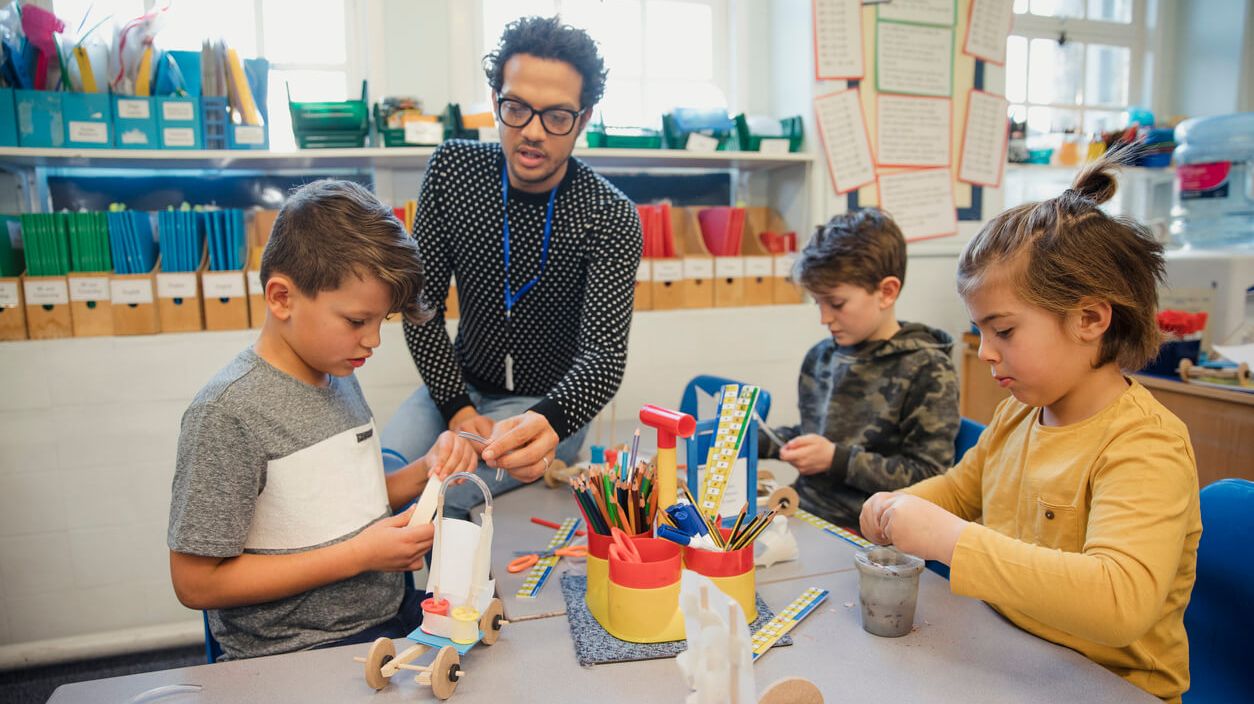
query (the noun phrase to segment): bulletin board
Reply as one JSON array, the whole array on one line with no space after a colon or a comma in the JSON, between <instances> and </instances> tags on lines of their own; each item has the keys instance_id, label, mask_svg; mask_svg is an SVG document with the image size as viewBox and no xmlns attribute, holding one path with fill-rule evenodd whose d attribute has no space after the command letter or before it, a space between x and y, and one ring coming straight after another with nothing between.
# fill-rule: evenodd
<instances>
[{"instance_id":1,"label":"bulletin board","mask_svg":"<svg viewBox=\"0 0 1254 704\"><path fill-rule=\"evenodd\" d=\"M1003 175L1008 131L1005 98L985 91L985 62L1004 63L1005 41L1012 17L1012 0L892 0L884 4L862 5L860 0L812 0L815 25L815 80L836 80L835 87L816 98L816 115L835 192L846 195L849 210L872 206L881 207L895 216L909 241L956 235L959 220L981 220L983 187L999 187ZM850 29L860 24L860 36Z\"/></svg>"}]
</instances>

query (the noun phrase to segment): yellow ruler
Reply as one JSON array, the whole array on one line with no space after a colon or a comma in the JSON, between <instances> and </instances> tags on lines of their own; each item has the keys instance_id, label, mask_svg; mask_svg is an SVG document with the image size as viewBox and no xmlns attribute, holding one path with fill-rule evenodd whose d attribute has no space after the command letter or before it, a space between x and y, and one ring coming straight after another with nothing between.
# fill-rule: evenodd
<instances>
[{"instance_id":1,"label":"yellow ruler","mask_svg":"<svg viewBox=\"0 0 1254 704\"><path fill-rule=\"evenodd\" d=\"M749 421L759 394L759 388L755 386L730 384L723 387L716 432L709 449L706 462L706 470L699 510L713 521L720 521L720 510L724 496L728 476L739 455L750 425Z\"/></svg>"},{"instance_id":2,"label":"yellow ruler","mask_svg":"<svg viewBox=\"0 0 1254 704\"><path fill-rule=\"evenodd\" d=\"M555 566L561 558L557 555L551 555L539 560L527 574L515 595L516 597L525 599L536 598L552 573ZM554 536L544 552L553 552L569 544L574 539L582 519L567 517L555 532Z\"/></svg>"},{"instance_id":3,"label":"yellow ruler","mask_svg":"<svg viewBox=\"0 0 1254 704\"><path fill-rule=\"evenodd\" d=\"M877 547L873 543L858 535L844 528L840 527L802 509L798 509L793 516L825 532L847 541L860 548L867 549Z\"/></svg>"},{"instance_id":4,"label":"yellow ruler","mask_svg":"<svg viewBox=\"0 0 1254 704\"><path fill-rule=\"evenodd\" d=\"M781 638L790 631L828 597L829 590L812 587L804 592L751 637L751 646L754 662L763 655Z\"/></svg>"}]
</instances>

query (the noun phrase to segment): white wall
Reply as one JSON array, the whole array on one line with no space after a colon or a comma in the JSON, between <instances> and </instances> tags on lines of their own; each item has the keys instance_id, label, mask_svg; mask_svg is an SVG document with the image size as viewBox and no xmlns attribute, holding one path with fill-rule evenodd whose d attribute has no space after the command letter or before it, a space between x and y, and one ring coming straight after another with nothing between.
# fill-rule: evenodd
<instances>
[{"instance_id":1,"label":"white wall","mask_svg":"<svg viewBox=\"0 0 1254 704\"><path fill-rule=\"evenodd\" d=\"M1209 0L1202 2L1182 0L1175 7L1174 21L1166 29L1174 33L1174 57L1162 66L1163 78L1174 87L1172 113L1190 116L1202 116L1254 110L1254 88L1254 68L1250 61L1254 6L1250 0Z\"/></svg>"}]
</instances>

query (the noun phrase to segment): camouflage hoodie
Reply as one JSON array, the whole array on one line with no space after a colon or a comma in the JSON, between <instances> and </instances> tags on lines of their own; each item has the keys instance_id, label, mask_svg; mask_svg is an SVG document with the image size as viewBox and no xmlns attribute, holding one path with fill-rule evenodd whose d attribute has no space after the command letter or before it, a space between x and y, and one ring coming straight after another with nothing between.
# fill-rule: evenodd
<instances>
[{"instance_id":1,"label":"camouflage hoodie","mask_svg":"<svg viewBox=\"0 0 1254 704\"><path fill-rule=\"evenodd\" d=\"M950 354L952 339L947 333L916 323L904 323L891 339L869 341L845 348L828 338L808 350L798 380L801 424L774 429L785 442L804 434L819 433L836 444L831 466L825 473L799 476L795 485L803 508L837 524L856 527L862 504L873 492L899 489L943 472L951 465L959 422L957 380ZM778 459L780 447L759 431L760 456Z\"/></svg>"}]
</instances>

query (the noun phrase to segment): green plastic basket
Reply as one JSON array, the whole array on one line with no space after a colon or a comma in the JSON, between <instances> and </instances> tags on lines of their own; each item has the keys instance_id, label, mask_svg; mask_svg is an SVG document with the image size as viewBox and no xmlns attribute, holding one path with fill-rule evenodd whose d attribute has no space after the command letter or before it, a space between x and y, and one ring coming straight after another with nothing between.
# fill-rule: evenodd
<instances>
[{"instance_id":1,"label":"green plastic basket","mask_svg":"<svg viewBox=\"0 0 1254 704\"><path fill-rule=\"evenodd\" d=\"M675 120L670 113L664 113L662 117L664 143L667 149L687 149L688 136L691 132L683 131L675 124ZM732 144L734 130L729 129L725 132L719 132L705 135L717 139L716 151L725 151L734 148Z\"/></svg>"},{"instance_id":2,"label":"green plastic basket","mask_svg":"<svg viewBox=\"0 0 1254 704\"><path fill-rule=\"evenodd\" d=\"M781 131L780 135L756 135L751 133L746 117L743 113L735 116L736 138L735 148L741 151L760 151L762 139L787 139L789 143L788 152L798 152L802 146L804 134L804 129L801 116L790 117L779 120Z\"/></svg>"},{"instance_id":3,"label":"green plastic basket","mask_svg":"<svg viewBox=\"0 0 1254 704\"><path fill-rule=\"evenodd\" d=\"M345 132L351 134L364 134L370 130L370 119L366 107L366 81L361 81L361 100L336 100L336 102L306 103L293 102L291 86L287 86L287 106L292 112L292 131L300 142L300 137L337 132Z\"/></svg>"},{"instance_id":4,"label":"green plastic basket","mask_svg":"<svg viewBox=\"0 0 1254 704\"><path fill-rule=\"evenodd\" d=\"M586 136L589 148L661 149L662 145L662 134L656 130L645 128L632 128L632 134L616 133L613 127L607 128L604 124L595 123L589 125L586 131Z\"/></svg>"}]
</instances>

